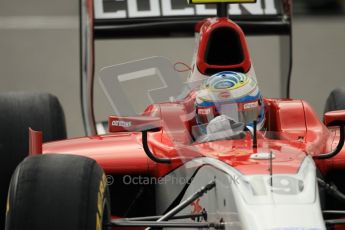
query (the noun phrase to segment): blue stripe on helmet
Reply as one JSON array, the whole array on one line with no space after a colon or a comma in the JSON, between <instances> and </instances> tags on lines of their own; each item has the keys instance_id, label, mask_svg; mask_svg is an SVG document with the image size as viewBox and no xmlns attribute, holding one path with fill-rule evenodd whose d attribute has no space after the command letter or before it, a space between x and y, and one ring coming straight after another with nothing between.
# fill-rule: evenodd
<instances>
[{"instance_id":1,"label":"blue stripe on helmet","mask_svg":"<svg viewBox=\"0 0 345 230\"><path fill-rule=\"evenodd\" d=\"M258 94L254 96L248 95L237 99L222 101L224 102L220 102L204 101L202 102L197 104L198 106L207 107L211 106L227 104L232 103L240 103L252 101L258 100L262 97L260 92L258 92Z\"/></svg>"}]
</instances>

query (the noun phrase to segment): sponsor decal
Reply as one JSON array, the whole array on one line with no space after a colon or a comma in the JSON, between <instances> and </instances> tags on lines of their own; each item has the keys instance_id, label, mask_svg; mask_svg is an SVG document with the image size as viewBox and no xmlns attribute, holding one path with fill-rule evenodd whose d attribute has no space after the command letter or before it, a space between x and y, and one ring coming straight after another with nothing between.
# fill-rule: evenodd
<instances>
[{"instance_id":1,"label":"sponsor decal","mask_svg":"<svg viewBox=\"0 0 345 230\"><path fill-rule=\"evenodd\" d=\"M275 158L275 154L274 153L270 154L272 153L254 153L256 154L251 154L250 157L250 159L259 160L268 160L272 158L273 159Z\"/></svg>"},{"instance_id":2,"label":"sponsor decal","mask_svg":"<svg viewBox=\"0 0 345 230\"><path fill-rule=\"evenodd\" d=\"M129 120L128 122L124 121L117 120L113 120L112 122L112 126L115 126L127 128L132 126L131 122Z\"/></svg>"},{"instance_id":3,"label":"sponsor decal","mask_svg":"<svg viewBox=\"0 0 345 230\"><path fill-rule=\"evenodd\" d=\"M252 102L243 104L243 108L244 110L256 108L259 106L258 103L258 101L254 101L256 102Z\"/></svg>"},{"instance_id":4,"label":"sponsor decal","mask_svg":"<svg viewBox=\"0 0 345 230\"><path fill-rule=\"evenodd\" d=\"M287 176L281 175L283 176L278 175L274 175L271 181L271 178L267 180L267 183L270 184L273 182L271 186L272 192L277 194L284 195L296 195L303 191L304 187L304 183L303 181L298 179L291 176Z\"/></svg>"},{"instance_id":5,"label":"sponsor decal","mask_svg":"<svg viewBox=\"0 0 345 230\"><path fill-rule=\"evenodd\" d=\"M94 0L95 16L96 19L119 19L142 18L162 17L183 16L195 16L216 15L216 8L214 4L206 4L188 5L186 0ZM229 15L277 15L281 11L279 5L281 4L279 0L257 0L256 3L251 3L231 4L229 8Z\"/></svg>"},{"instance_id":6,"label":"sponsor decal","mask_svg":"<svg viewBox=\"0 0 345 230\"><path fill-rule=\"evenodd\" d=\"M199 108L198 110L198 114L203 115L207 115L211 114L212 110L211 112L211 108L207 108L203 109L204 108Z\"/></svg>"},{"instance_id":7,"label":"sponsor decal","mask_svg":"<svg viewBox=\"0 0 345 230\"><path fill-rule=\"evenodd\" d=\"M219 95L220 98L223 99L228 98L232 95L227 91L223 91L225 92L220 92Z\"/></svg>"},{"instance_id":8,"label":"sponsor decal","mask_svg":"<svg viewBox=\"0 0 345 230\"><path fill-rule=\"evenodd\" d=\"M192 214L198 214L202 212L203 208L199 203L200 202L200 198L198 198L198 199L194 201L194 202L190 205L193 206Z\"/></svg>"}]
</instances>

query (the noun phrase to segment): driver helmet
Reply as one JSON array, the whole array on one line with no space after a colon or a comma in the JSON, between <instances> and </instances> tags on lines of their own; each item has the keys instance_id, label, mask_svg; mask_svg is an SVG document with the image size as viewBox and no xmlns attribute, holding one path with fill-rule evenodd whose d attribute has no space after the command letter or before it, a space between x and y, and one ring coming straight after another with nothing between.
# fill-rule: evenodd
<instances>
[{"instance_id":1,"label":"driver helmet","mask_svg":"<svg viewBox=\"0 0 345 230\"><path fill-rule=\"evenodd\" d=\"M223 71L213 75L204 81L201 85L200 89L196 93L196 121L199 126L205 126L213 119L218 116L223 115L230 118L234 121L244 123L248 128L252 128L254 119L257 121L257 129L259 130L263 128L265 118L265 114L262 96L258 87L256 80L243 73L231 71Z\"/></svg>"}]
</instances>

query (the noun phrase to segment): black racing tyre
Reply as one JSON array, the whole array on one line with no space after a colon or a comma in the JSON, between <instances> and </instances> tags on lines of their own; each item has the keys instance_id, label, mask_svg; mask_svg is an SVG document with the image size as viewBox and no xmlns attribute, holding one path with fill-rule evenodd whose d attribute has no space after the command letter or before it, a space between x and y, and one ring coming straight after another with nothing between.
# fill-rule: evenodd
<instances>
[{"instance_id":1,"label":"black racing tyre","mask_svg":"<svg viewBox=\"0 0 345 230\"><path fill-rule=\"evenodd\" d=\"M12 93L0 93L0 230L3 229L5 218L5 205L9 182L12 174L16 167L28 154L28 128L30 127L35 130L43 131L43 141L52 141L66 138L65 118L63 110L57 98L51 94L43 93L34 93L14 92Z\"/></svg>"},{"instance_id":2,"label":"black racing tyre","mask_svg":"<svg viewBox=\"0 0 345 230\"><path fill-rule=\"evenodd\" d=\"M342 88L337 88L332 91L328 97L326 102L324 112L339 110L345 110L345 87L340 87Z\"/></svg>"},{"instance_id":3,"label":"black racing tyre","mask_svg":"<svg viewBox=\"0 0 345 230\"><path fill-rule=\"evenodd\" d=\"M80 156L57 154L45 154L43 155L29 157L19 164L12 177L9 190L6 214L6 230L21 230L25 229L32 230L99 230L110 229L105 223L109 224L110 216L110 202L109 193L107 188L106 177L101 167L92 159Z\"/></svg>"}]
</instances>

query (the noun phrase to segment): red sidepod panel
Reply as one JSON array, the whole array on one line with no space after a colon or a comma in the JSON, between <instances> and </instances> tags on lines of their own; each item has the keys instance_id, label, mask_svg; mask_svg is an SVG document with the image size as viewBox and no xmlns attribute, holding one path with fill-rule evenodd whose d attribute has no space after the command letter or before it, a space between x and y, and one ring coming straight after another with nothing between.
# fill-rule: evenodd
<instances>
[{"instance_id":1,"label":"red sidepod panel","mask_svg":"<svg viewBox=\"0 0 345 230\"><path fill-rule=\"evenodd\" d=\"M266 124L270 130L281 132L288 132L292 138L299 139L305 143L305 149L312 155L326 153L335 148L338 143L339 137L339 131L336 129L331 132L320 120L318 116L307 102L300 100L290 100L270 99L266 99L265 102L267 104L268 110L266 116L270 122ZM323 160L316 160L316 164L324 176L331 170L336 169L345 169L345 146L341 152L332 158Z\"/></svg>"},{"instance_id":2,"label":"red sidepod panel","mask_svg":"<svg viewBox=\"0 0 345 230\"><path fill-rule=\"evenodd\" d=\"M148 158L143 150L141 143L141 134L135 133L128 134L126 133L120 133L118 134L113 134L101 136L89 137L85 137L66 140L47 143L43 145L43 153L54 153L71 154L87 156L96 160L107 173L148 173L150 167L152 167L155 163Z\"/></svg>"}]
</instances>

